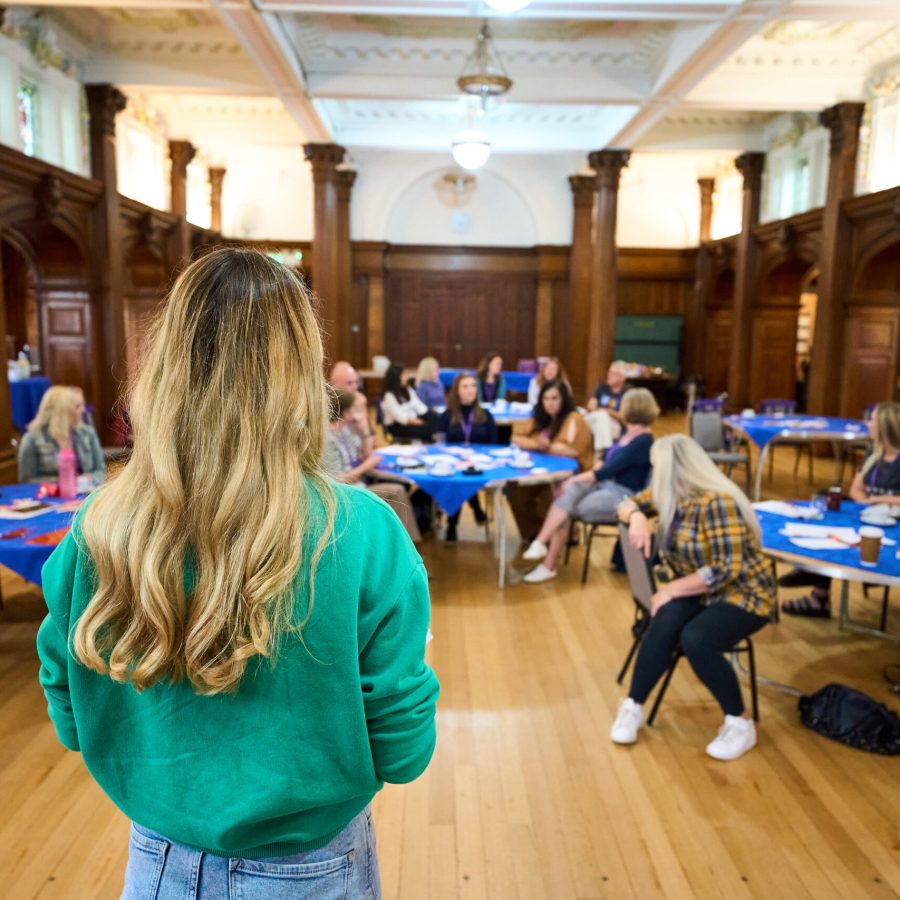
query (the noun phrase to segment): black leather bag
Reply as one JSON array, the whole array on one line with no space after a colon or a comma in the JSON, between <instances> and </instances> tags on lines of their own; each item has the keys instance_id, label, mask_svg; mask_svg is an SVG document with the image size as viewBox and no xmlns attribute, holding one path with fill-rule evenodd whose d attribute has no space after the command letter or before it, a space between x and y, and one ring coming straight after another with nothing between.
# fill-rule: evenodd
<instances>
[{"instance_id":1,"label":"black leather bag","mask_svg":"<svg viewBox=\"0 0 900 900\"><path fill-rule=\"evenodd\" d=\"M812 694L801 697L798 702L802 722L816 732L836 741L855 748L884 755L900 755L900 718L897 714L868 696L844 685L832 683Z\"/></svg>"}]
</instances>

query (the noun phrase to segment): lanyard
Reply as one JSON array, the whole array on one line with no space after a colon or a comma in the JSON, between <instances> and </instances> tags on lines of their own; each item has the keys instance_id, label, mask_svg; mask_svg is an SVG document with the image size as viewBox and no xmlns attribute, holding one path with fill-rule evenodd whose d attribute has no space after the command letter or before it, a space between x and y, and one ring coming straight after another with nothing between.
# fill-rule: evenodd
<instances>
[{"instance_id":1,"label":"lanyard","mask_svg":"<svg viewBox=\"0 0 900 900\"><path fill-rule=\"evenodd\" d=\"M468 421L466 421L465 415L461 410L460 415L460 424L464 437L464 444L471 444L471 436L473 428L474 416L474 410L472 410Z\"/></svg>"}]
</instances>

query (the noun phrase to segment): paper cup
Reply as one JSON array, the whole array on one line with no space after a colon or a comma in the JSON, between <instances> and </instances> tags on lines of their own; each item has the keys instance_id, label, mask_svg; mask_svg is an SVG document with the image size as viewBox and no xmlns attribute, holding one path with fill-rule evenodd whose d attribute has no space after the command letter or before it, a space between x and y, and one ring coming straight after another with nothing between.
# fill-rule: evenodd
<instances>
[{"instance_id":1,"label":"paper cup","mask_svg":"<svg viewBox=\"0 0 900 900\"><path fill-rule=\"evenodd\" d=\"M872 526L865 526L859 529L860 541L860 561L862 565L872 567L877 566L884 531L880 528Z\"/></svg>"}]
</instances>

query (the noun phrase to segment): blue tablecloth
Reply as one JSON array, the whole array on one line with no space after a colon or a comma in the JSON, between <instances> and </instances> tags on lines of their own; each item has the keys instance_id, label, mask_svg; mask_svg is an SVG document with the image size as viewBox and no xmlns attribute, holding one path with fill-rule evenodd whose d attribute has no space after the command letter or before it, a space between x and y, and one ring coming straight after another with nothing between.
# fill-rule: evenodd
<instances>
[{"instance_id":1,"label":"blue tablecloth","mask_svg":"<svg viewBox=\"0 0 900 900\"><path fill-rule=\"evenodd\" d=\"M502 374L505 381L508 391L523 393L527 393L529 385L534 375L530 373L523 373L511 371L503 371ZM467 374L475 375L475 369L441 369L439 372L439 377L443 386L447 389L451 386L456 375L461 372Z\"/></svg>"},{"instance_id":2,"label":"blue tablecloth","mask_svg":"<svg viewBox=\"0 0 900 900\"><path fill-rule=\"evenodd\" d=\"M75 512L47 512L37 516L25 519L0 519L0 564L12 570L25 579L37 585L41 585L41 569L55 548L51 545L28 543L34 538L61 528L70 526ZM0 488L0 504L8 504L13 500L34 497L40 485L13 485ZM4 534L27 528L27 532L20 537L4 538ZM56 505L67 502L49 498L46 502Z\"/></svg>"},{"instance_id":3,"label":"blue tablecloth","mask_svg":"<svg viewBox=\"0 0 900 900\"><path fill-rule=\"evenodd\" d=\"M20 432L24 433L28 425L36 416L40 402L44 394L50 386L50 382L48 378L41 376L32 377L9 383L12 422Z\"/></svg>"},{"instance_id":4,"label":"blue tablecloth","mask_svg":"<svg viewBox=\"0 0 900 900\"><path fill-rule=\"evenodd\" d=\"M789 537L780 533L788 522L799 522L803 520L791 519L757 510L762 533L763 549L799 555L821 562L850 567L863 572L876 573L900 579L900 559L896 559L900 546L900 524L890 527L884 527L885 536L898 542L896 546L882 545L878 565L871 567L861 565L858 546L829 550L812 550L800 547L792 543ZM825 512L822 519L812 520L808 524L859 528L864 524L859 517L864 505L843 501L841 512ZM801 506L809 504L796 503Z\"/></svg>"},{"instance_id":5,"label":"blue tablecloth","mask_svg":"<svg viewBox=\"0 0 900 900\"><path fill-rule=\"evenodd\" d=\"M808 439L812 436L820 436L823 440L832 438L841 440L851 438L867 439L868 434L865 422L860 420L834 417L821 417L805 415L786 415L782 416L756 416L752 417L732 416L724 418L726 423L744 432L758 447L762 447L777 437Z\"/></svg>"},{"instance_id":6,"label":"blue tablecloth","mask_svg":"<svg viewBox=\"0 0 900 900\"><path fill-rule=\"evenodd\" d=\"M536 474L533 468L544 468L549 473L577 473L577 461L570 458L534 453L529 454L533 465L532 469L522 469L511 466L511 456L494 456L492 451L509 454L510 448L486 445L467 447L460 445L428 445L415 449L413 458L406 455L407 448L383 448L378 451L383 457L379 471L409 478L420 488L431 496L448 515L456 513L466 501L475 495L489 483L501 480L512 481ZM461 452L491 456L499 464L494 468L484 468L480 474L466 475L459 472L450 476L431 475L425 467L413 469L397 466L397 460L412 458L423 461L436 455L453 455L462 460Z\"/></svg>"}]
</instances>

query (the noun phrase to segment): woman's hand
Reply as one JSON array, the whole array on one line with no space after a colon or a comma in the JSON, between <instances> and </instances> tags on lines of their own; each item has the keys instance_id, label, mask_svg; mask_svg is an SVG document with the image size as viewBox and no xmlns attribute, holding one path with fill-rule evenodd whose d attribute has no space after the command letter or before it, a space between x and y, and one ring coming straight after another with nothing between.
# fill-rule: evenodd
<instances>
[{"instance_id":1,"label":"woman's hand","mask_svg":"<svg viewBox=\"0 0 900 900\"><path fill-rule=\"evenodd\" d=\"M588 485L595 481L593 470L589 470L589 471L568 477L563 483L563 488L570 484L579 484Z\"/></svg>"},{"instance_id":2,"label":"woman's hand","mask_svg":"<svg viewBox=\"0 0 900 900\"><path fill-rule=\"evenodd\" d=\"M667 586L664 586L651 596L650 604L651 608L651 617L655 616L661 608L675 598L670 592Z\"/></svg>"},{"instance_id":3,"label":"woman's hand","mask_svg":"<svg viewBox=\"0 0 900 900\"><path fill-rule=\"evenodd\" d=\"M628 535L630 544L633 548L641 550L646 558L650 559L652 544L652 535L648 520L644 514L639 511L634 511L630 516L628 526Z\"/></svg>"},{"instance_id":4,"label":"woman's hand","mask_svg":"<svg viewBox=\"0 0 900 900\"><path fill-rule=\"evenodd\" d=\"M408 420L408 424L413 425L419 425L423 424L423 420L418 417L414 417Z\"/></svg>"}]
</instances>

